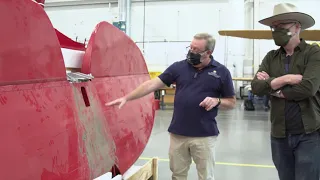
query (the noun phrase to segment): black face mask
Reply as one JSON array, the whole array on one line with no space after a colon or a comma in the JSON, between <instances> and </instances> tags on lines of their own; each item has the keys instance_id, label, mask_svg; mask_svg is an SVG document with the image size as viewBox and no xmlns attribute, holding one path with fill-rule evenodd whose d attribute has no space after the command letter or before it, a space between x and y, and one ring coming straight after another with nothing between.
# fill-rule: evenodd
<instances>
[{"instance_id":1,"label":"black face mask","mask_svg":"<svg viewBox=\"0 0 320 180\"><path fill-rule=\"evenodd\" d=\"M282 46L282 47L287 45L292 37L291 32L287 29L280 28L276 29L276 30L272 32L272 34L274 41L277 46Z\"/></svg>"},{"instance_id":2,"label":"black face mask","mask_svg":"<svg viewBox=\"0 0 320 180\"><path fill-rule=\"evenodd\" d=\"M272 35L275 43L277 46L281 46L283 47L287 45L292 37L293 37L292 33L288 30L295 25L295 24L293 25L287 29L281 28L276 28L273 32L272 30Z\"/></svg>"},{"instance_id":3,"label":"black face mask","mask_svg":"<svg viewBox=\"0 0 320 180\"><path fill-rule=\"evenodd\" d=\"M197 53L192 53L190 50L187 55L187 61L192 65L197 65L201 63L201 57L202 57L201 55Z\"/></svg>"}]
</instances>

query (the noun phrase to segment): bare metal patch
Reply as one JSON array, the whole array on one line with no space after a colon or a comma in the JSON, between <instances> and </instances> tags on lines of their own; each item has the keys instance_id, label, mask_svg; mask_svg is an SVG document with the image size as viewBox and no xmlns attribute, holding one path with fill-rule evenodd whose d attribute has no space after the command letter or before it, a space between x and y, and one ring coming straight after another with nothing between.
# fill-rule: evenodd
<instances>
[{"instance_id":1,"label":"bare metal patch","mask_svg":"<svg viewBox=\"0 0 320 180\"><path fill-rule=\"evenodd\" d=\"M85 86L88 95L90 106L86 107L82 94L80 90L80 86L74 84L73 89L74 93L74 97L76 104L78 116L80 121L77 124L77 128L79 140L79 151L80 155L86 155L90 171L90 180L109 171L116 162L116 158L115 154L116 148L115 144L111 135L108 134L108 128L106 119L101 109L97 96L95 89L91 89L90 86Z\"/></svg>"}]
</instances>

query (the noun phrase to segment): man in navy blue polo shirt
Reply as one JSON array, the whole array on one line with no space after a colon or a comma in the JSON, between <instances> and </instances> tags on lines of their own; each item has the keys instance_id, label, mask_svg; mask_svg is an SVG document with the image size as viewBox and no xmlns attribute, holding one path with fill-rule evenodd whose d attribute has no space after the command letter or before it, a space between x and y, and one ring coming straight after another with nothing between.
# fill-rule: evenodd
<instances>
[{"instance_id":1,"label":"man in navy blue polo shirt","mask_svg":"<svg viewBox=\"0 0 320 180\"><path fill-rule=\"evenodd\" d=\"M214 180L214 175L213 170L215 162L214 150L219 132L217 125L216 118L219 109L230 109L234 107L236 101L233 84L230 72L225 66L214 60L212 55L215 45L215 39L210 35L206 33L195 34L189 52L185 60L175 62L171 65L157 78L145 82L129 94L123 97L106 104L111 105L120 104L119 109L128 101L142 97L164 86L169 86L173 83L176 83L176 92L174 102L174 109L172 121L168 130L170 134L170 146L169 150L170 168L172 172L172 180L186 180L190 165L193 159L197 168L199 180Z\"/></svg>"}]
</instances>

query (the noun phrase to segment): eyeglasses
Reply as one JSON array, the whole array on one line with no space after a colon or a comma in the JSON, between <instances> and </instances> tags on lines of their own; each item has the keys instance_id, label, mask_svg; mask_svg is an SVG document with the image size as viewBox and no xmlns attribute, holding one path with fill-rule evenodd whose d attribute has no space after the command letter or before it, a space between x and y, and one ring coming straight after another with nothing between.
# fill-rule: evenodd
<instances>
[{"instance_id":1,"label":"eyeglasses","mask_svg":"<svg viewBox=\"0 0 320 180\"><path fill-rule=\"evenodd\" d=\"M190 46L187 46L186 49L187 52L192 51L190 52L202 54L208 50L204 50L202 51L198 49L194 49Z\"/></svg>"},{"instance_id":2,"label":"eyeglasses","mask_svg":"<svg viewBox=\"0 0 320 180\"><path fill-rule=\"evenodd\" d=\"M270 26L271 31L275 31L275 29L282 28L286 25L294 23L293 25L286 29L289 29L298 23L297 21L293 21L291 22L286 22L280 23L276 25Z\"/></svg>"}]
</instances>

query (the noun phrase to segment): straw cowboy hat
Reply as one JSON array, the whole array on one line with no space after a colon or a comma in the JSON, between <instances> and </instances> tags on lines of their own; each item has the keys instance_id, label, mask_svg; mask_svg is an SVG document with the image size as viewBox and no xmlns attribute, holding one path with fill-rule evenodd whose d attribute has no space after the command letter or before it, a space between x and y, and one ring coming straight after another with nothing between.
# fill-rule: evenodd
<instances>
[{"instance_id":1,"label":"straw cowboy hat","mask_svg":"<svg viewBox=\"0 0 320 180\"><path fill-rule=\"evenodd\" d=\"M311 27L315 24L315 20L309 15L298 11L298 8L292 4L288 3L282 3L274 6L273 15L273 16L260 20L259 23L260 23L267 26L271 26L273 22L281 20L294 20L299 21L301 25L301 29L303 30Z\"/></svg>"}]
</instances>

